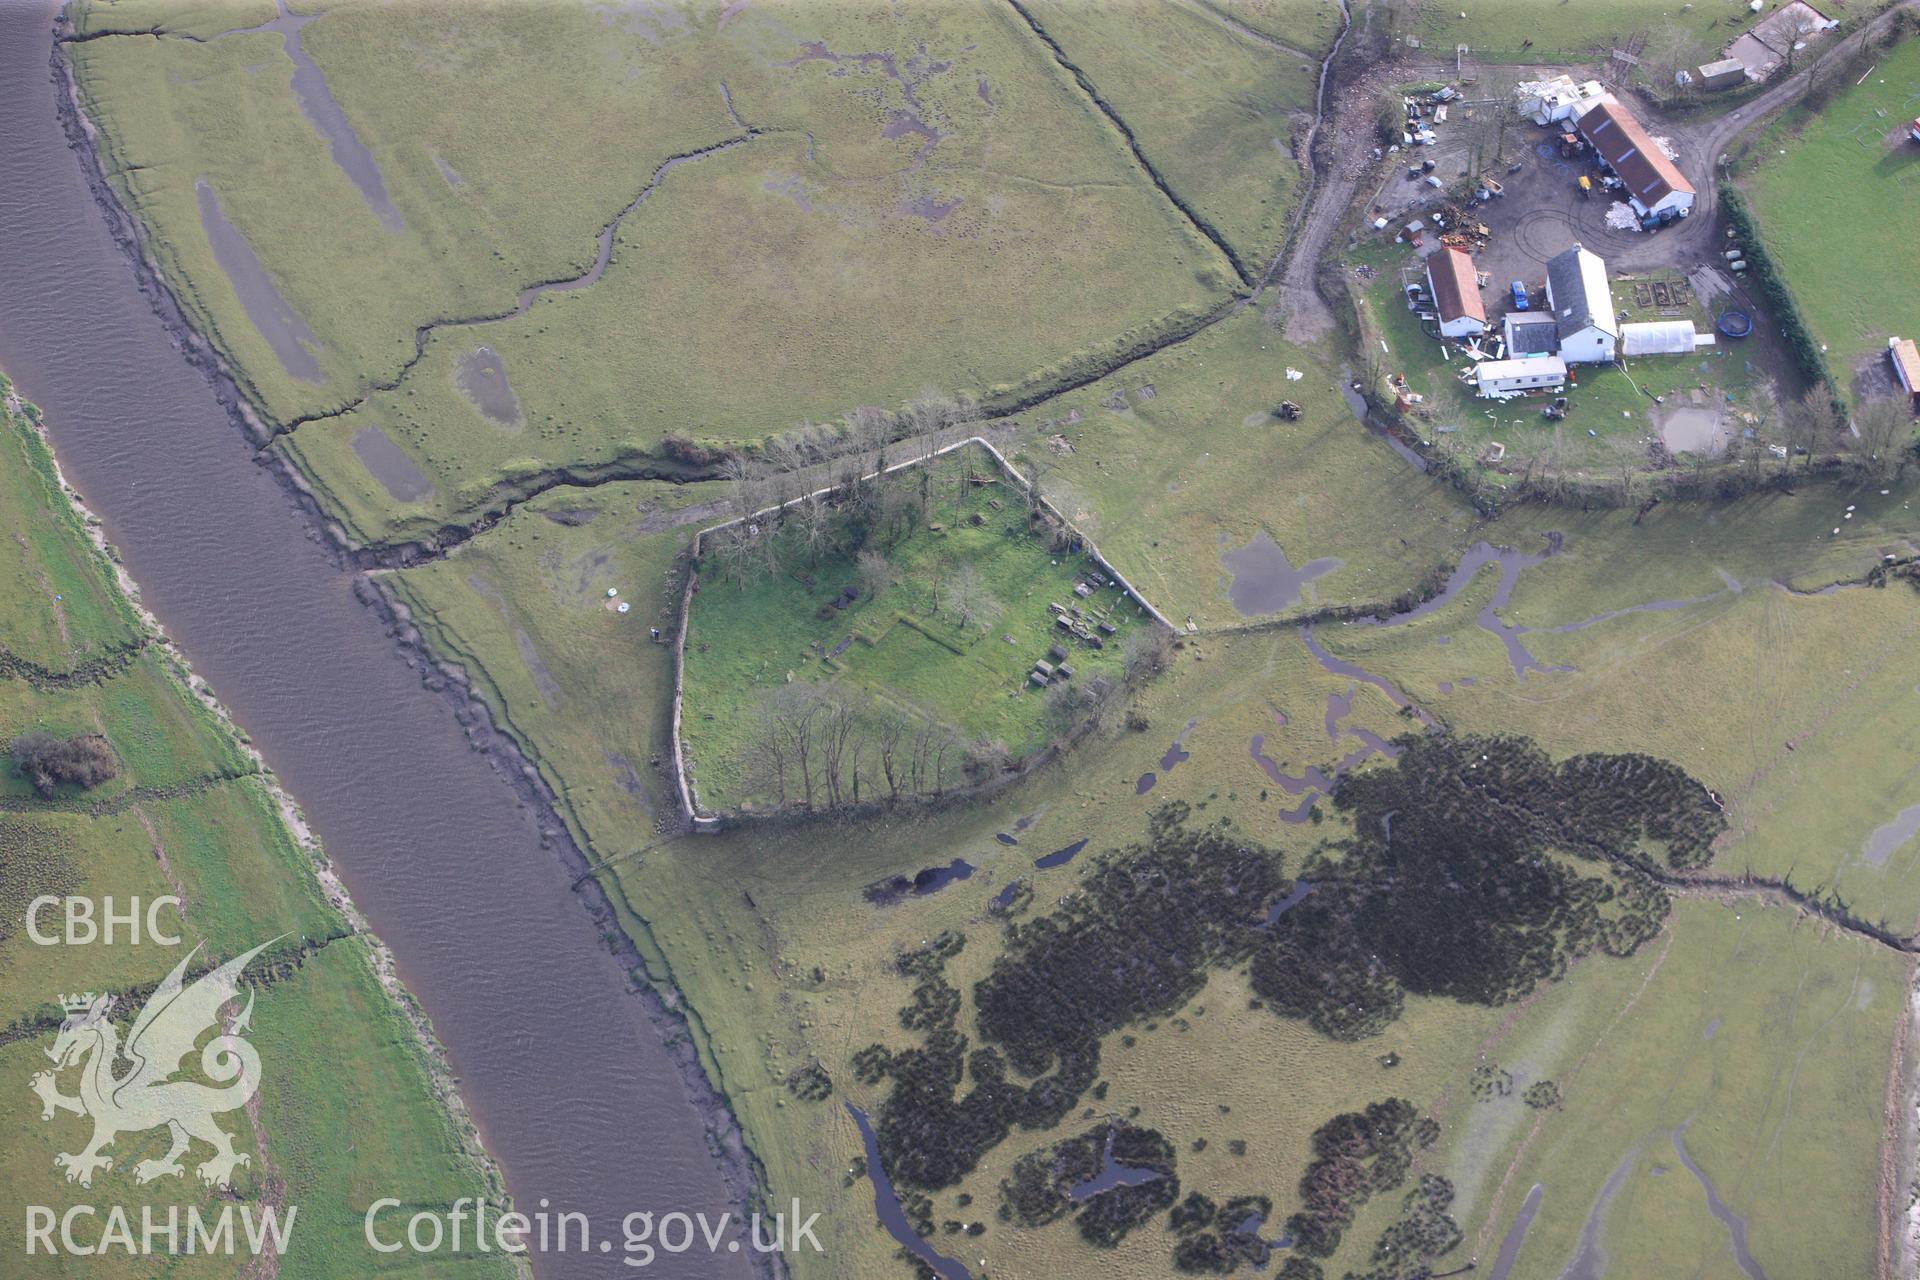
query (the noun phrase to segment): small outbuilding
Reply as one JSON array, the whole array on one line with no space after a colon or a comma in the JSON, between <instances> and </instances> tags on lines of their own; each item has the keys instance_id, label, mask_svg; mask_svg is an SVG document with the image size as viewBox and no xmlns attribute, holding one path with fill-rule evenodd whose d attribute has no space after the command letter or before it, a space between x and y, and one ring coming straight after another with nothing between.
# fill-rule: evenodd
<instances>
[{"instance_id":1,"label":"small outbuilding","mask_svg":"<svg viewBox=\"0 0 1920 1280\"><path fill-rule=\"evenodd\" d=\"M1481 362L1474 371L1479 394L1484 397L1500 397L1562 388L1568 379L1566 362L1556 356L1532 356L1524 358Z\"/></svg>"},{"instance_id":2,"label":"small outbuilding","mask_svg":"<svg viewBox=\"0 0 1920 1280\"><path fill-rule=\"evenodd\" d=\"M1619 335L1603 260L1578 244L1551 259L1547 265L1547 291L1550 313L1555 322L1559 339L1559 356L1569 364L1613 362Z\"/></svg>"},{"instance_id":3,"label":"small outbuilding","mask_svg":"<svg viewBox=\"0 0 1920 1280\"><path fill-rule=\"evenodd\" d=\"M1559 349L1558 327L1553 317L1543 314L1510 313L1505 317L1503 325L1506 349L1510 356L1517 357L1528 355L1554 355Z\"/></svg>"},{"instance_id":4,"label":"small outbuilding","mask_svg":"<svg viewBox=\"0 0 1920 1280\"><path fill-rule=\"evenodd\" d=\"M1914 340L1895 337L1889 340L1889 354L1896 379L1908 396L1916 411L1920 411L1920 348Z\"/></svg>"},{"instance_id":5,"label":"small outbuilding","mask_svg":"<svg viewBox=\"0 0 1920 1280\"><path fill-rule=\"evenodd\" d=\"M1719 60L1701 65L1696 69L1696 79L1702 90L1717 91L1736 87L1746 81L1746 65L1737 58L1724 58Z\"/></svg>"},{"instance_id":6,"label":"small outbuilding","mask_svg":"<svg viewBox=\"0 0 1920 1280\"><path fill-rule=\"evenodd\" d=\"M1715 344L1713 334L1699 334L1689 320L1663 321L1625 324L1621 326L1621 353L1627 357L1662 355L1691 355L1699 346Z\"/></svg>"},{"instance_id":7,"label":"small outbuilding","mask_svg":"<svg viewBox=\"0 0 1920 1280\"><path fill-rule=\"evenodd\" d=\"M1487 330L1488 318L1481 296L1477 272L1470 256L1464 251L1448 246L1430 255L1427 260L1427 276L1430 293L1434 300L1441 333L1444 337L1463 338L1478 335Z\"/></svg>"}]
</instances>

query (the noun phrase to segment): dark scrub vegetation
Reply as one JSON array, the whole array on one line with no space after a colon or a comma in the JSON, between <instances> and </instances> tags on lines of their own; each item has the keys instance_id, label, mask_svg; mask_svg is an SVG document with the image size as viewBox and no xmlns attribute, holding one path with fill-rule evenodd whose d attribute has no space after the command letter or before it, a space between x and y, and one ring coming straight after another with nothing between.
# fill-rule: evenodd
<instances>
[{"instance_id":1,"label":"dark scrub vegetation","mask_svg":"<svg viewBox=\"0 0 1920 1280\"><path fill-rule=\"evenodd\" d=\"M1251 984L1277 1013L1304 1018L1329 1037L1349 1039L1376 1033L1398 1017L1405 991L1497 1005L1520 997L1596 946L1616 957L1630 954L1657 931L1670 905L1664 891L1644 872L1657 854L1676 869L1703 865L1726 821L1709 792L1671 763L1639 755L1583 755L1555 764L1538 748L1519 738L1410 736L1394 767L1350 775L1334 792L1335 807L1350 816L1356 833L1337 865L1307 868L1316 891L1287 915L1252 961ZM1574 869L1574 859L1604 863L1604 875L1586 876Z\"/></svg>"},{"instance_id":2,"label":"dark scrub vegetation","mask_svg":"<svg viewBox=\"0 0 1920 1280\"><path fill-rule=\"evenodd\" d=\"M17 736L11 744L11 759L17 773L29 781L42 798L52 798L62 784L76 785L83 789L89 789L117 777L118 768L113 752L105 737L99 734L81 734L65 740L38 730Z\"/></svg>"},{"instance_id":3,"label":"dark scrub vegetation","mask_svg":"<svg viewBox=\"0 0 1920 1280\"><path fill-rule=\"evenodd\" d=\"M1271 1247L1258 1234L1273 1211L1270 1198L1260 1195L1244 1195L1229 1200L1222 1206L1216 1206L1210 1197L1194 1190L1169 1214L1169 1226L1180 1238L1174 1252L1174 1266L1183 1273L1229 1275L1244 1262L1256 1269L1264 1268L1271 1258Z\"/></svg>"},{"instance_id":4,"label":"dark scrub vegetation","mask_svg":"<svg viewBox=\"0 0 1920 1280\"><path fill-rule=\"evenodd\" d=\"M1001 1219L1039 1227L1072 1213L1084 1240L1101 1247L1111 1247L1177 1199L1176 1157L1171 1143L1157 1131L1123 1122L1100 1126L1022 1157L1002 1185ZM1127 1184L1116 1185L1075 1200L1074 1190L1098 1177L1109 1153L1114 1164L1155 1175Z\"/></svg>"},{"instance_id":5,"label":"dark scrub vegetation","mask_svg":"<svg viewBox=\"0 0 1920 1280\"><path fill-rule=\"evenodd\" d=\"M1299 1183L1302 1208L1287 1219L1286 1227L1296 1251L1309 1257L1329 1257L1336 1251L1347 1228L1372 1195L1400 1187L1409 1173L1415 1149L1429 1146L1438 1138L1438 1126L1432 1119L1420 1117L1413 1104L1404 1099L1392 1098L1368 1105L1364 1111L1339 1114L1320 1127L1313 1136L1314 1158Z\"/></svg>"},{"instance_id":6,"label":"dark scrub vegetation","mask_svg":"<svg viewBox=\"0 0 1920 1280\"><path fill-rule=\"evenodd\" d=\"M1324 843L1303 869L1313 892L1271 921L1268 909L1294 889L1279 855L1233 833L1225 823L1191 827L1186 804L1167 804L1150 817L1146 839L1094 861L1079 891L1046 916L1004 926L1002 950L971 992L976 1045L965 1032L965 994L945 978L945 962L965 945L964 935L945 933L899 958L898 971L915 984L899 1020L920 1042L902 1050L875 1043L853 1057L854 1074L864 1085L892 1081L877 1120L881 1155L896 1184L929 1192L956 1183L1014 1129L1048 1130L1069 1116L1098 1079L1101 1044L1106 1035L1172 1018L1200 992L1213 969L1246 964L1261 1006L1342 1040L1374 1034L1398 1018L1407 992L1487 1005L1515 1001L1592 949L1627 956L1659 930L1670 903L1649 870L1701 865L1725 822L1709 792L1674 765L1644 756L1583 755L1558 763L1523 739L1408 735L1394 764L1348 776L1332 797L1356 835ZM1151 1213L1172 1208L1182 1270L1222 1274L1261 1254L1251 1208L1236 1220L1201 1194L1179 1204L1170 1149L1164 1177L1072 1202L1067 1190L1100 1170L1104 1127L1024 1159L1003 1188L1005 1214L1035 1226L1071 1212L1087 1240L1111 1245ZM1415 1146L1431 1142L1435 1126L1395 1099L1331 1121L1315 1137L1316 1158L1302 1182L1304 1208L1287 1223L1305 1260L1330 1254L1366 1197L1404 1182ZM1381 1277L1398 1276L1456 1241L1443 1182L1422 1183L1375 1259ZM1156 1166L1160 1155L1122 1156L1125 1125L1113 1130L1117 1163ZM1513 1083L1490 1074L1474 1091L1504 1095Z\"/></svg>"}]
</instances>

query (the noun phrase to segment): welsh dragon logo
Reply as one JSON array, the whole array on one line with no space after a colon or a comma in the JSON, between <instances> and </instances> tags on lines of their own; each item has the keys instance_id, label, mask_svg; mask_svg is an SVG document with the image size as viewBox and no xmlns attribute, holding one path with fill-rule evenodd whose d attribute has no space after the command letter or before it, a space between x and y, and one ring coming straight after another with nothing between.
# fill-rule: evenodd
<instances>
[{"instance_id":1,"label":"welsh dragon logo","mask_svg":"<svg viewBox=\"0 0 1920 1280\"><path fill-rule=\"evenodd\" d=\"M215 1154L194 1169L200 1181L210 1186L230 1187L234 1169L251 1163L251 1157L234 1151L232 1137L214 1121L217 1114L243 1107L261 1086L261 1058L242 1033L249 1029L253 1003L252 991L240 1013L199 1051L200 1070L219 1087L177 1077L204 1032L219 1029L221 1008L237 995L241 971L270 943L263 943L186 986L182 979L198 948L181 961L153 993L131 1025L124 1046L108 1016L115 998L91 993L61 997L66 1017L48 1056L56 1066L33 1076L31 1086L42 1102L42 1120L52 1120L58 1110L92 1118L95 1127L91 1140L79 1154L56 1153L55 1163L71 1182L90 1187L95 1172L111 1167L114 1158L102 1153L118 1136L166 1126L172 1145L162 1158L140 1160L132 1170L138 1184L184 1173L180 1160L195 1139L211 1145ZM60 1093L56 1077L71 1068L80 1069L77 1097ZM122 1057L133 1065L122 1075L114 1072Z\"/></svg>"}]
</instances>

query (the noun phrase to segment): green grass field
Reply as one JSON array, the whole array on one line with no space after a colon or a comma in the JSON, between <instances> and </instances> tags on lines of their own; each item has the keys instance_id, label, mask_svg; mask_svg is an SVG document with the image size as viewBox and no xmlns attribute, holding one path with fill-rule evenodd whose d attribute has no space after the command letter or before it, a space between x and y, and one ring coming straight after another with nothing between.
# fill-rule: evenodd
<instances>
[{"instance_id":1,"label":"green grass field","mask_svg":"<svg viewBox=\"0 0 1920 1280\"><path fill-rule=\"evenodd\" d=\"M894 707L945 726L964 740L998 742L1018 761L1047 745L1061 727L1048 722L1049 696L1029 683L1028 672L1057 645L1068 650L1075 688L1101 677L1116 685L1122 677L1122 646L1141 623L1139 607L1111 584L1081 599L1075 584L1098 566L1084 556L1057 550L1029 523L1027 505L989 459L966 454L967 462L943 457L927 471L928 502L896 544L870 534L864 549L882 553L900 579L874 593L860 583L850 534L815 561L790 543L779 573L730 577L714 554L704 558L686 636L685 737L705 805L718 809L780 802L748 763L764 729L769 695L795 680L860 691L874 700L873 714ZM1098 650L1057 630L1050 604L1070 605L1117 630ZM891 480L915 502L920 477L903 471ZM860 596L842 609L833 605L848 586ZM975 472L995 480L978 488L964 479ZM973 575L972 599L959 587L963 575Z\"/></svg>"},{"instance_id":2,"label":"green grass field","mask_svg":"<svg viewBox=\"0 0 1920 1280\"><path fill-rule=\"evenodd\" d=\"M1042 488L1177 625L1189 614L1203 627L1245 621L1230 602L1221 554L1267 532L1296 568L1326 557L1340 561L1278 616L1319 606L1391 601L1452 554L1473 523L1470 509L1454 491L1431 483L1355 420L1339 392L1337 366L1325 353L1290 346L1251 307L1186 342L1024 414L1024 460L1042 468ZM1285 399L1302 406L1302 420L1286 423L1271 413ZM1046 443L1056 435L1068 442L1070 454Z\"/></svg>"},{"instance_id":3,"label":"green grass field","mask_svg":"<svg viewBox=\"0 0 1920 1280\"><path fill-rule=\"evenodd\" d=\"M1301 183L1292 143L1311 127L1318 60L1291 55L1227 27L1206 7L1125 5L1096 8L1077 2L1033 4L1029 10L1072 62L1086 73L1137 137L1146 156L1181 198L1226 239L1247 274L1256 278L1279 247Z\"/></svg>"},{"instance_id":4,"label":"green grass field","mask_svg":"<svg viewBox=\"0 0 1920 1280\"><path fill-rule=\"evenodd\" d=\"M400 386L347 417L306 424L285 447L362 539L399 537L493 506L494 486L557 467L642 466L669 431L738 442L867 403L896 404L930 386L982 395L1045 382L1215 306L1233 283L1226 261L1151 184L1120 136L1012 10L983 4L877 14L851 6L746 11L727 23L690 11L645 32L578 10L414 6L393 25L384 10L346 6L312 23L301 39L377 163L406 230L386 230L300 113L276 35L233 36L212 42L111 38L74 45L79 73L125 193L151 228L162 266L274 421L331 410L401 375L418 324L507 312L518 288L579 275L593 263L594 235L641 192L667 157L747 135L726 108L761 133L729 150L673 169L619 227L606 276L593 288L543 297L523 319L438 330ZM210 250L197 201L203 178L311 337L320 380L303 382L270 348ZM453 384L455 360L483 342L496 350L524 412L523 427L490 422ZM426 493L382 487L354 452L354 436L377 424L430 482ZM524 109L533 87L563 79L579 86L566 112ZM1257 175L1249 186L1256 238L1268 239ZM1234 47L1235 77L1258 79L1258 65ZM1195 18L1194 40L1237 39ZM1266 147L1275 183L1292 163ZM265 182L253 158L265 153L279 166ZM603 50L583 66L568 50ZM670 340L656 318L677 316Z\"/></svg>"},{"instance_id":5,"label":"green grass field","mask_svg":"<svg viewBox=\"0 0 1920 1280\"><path fill-rule=\"evenodd\" d=\"M1718 57L1718 51L1760 20L1737 0L1702 0L1692 4L1672 5L1663 0L1611 0L1605 5L1582 4L1575 0L1485 0L1477 4L1419 4L1417 15L1401 23L1405 32L1417 36L1425 47L1449 57L1456 43L1470 45L1474 59L1491 62L1540 63L1599 61L1637 37L1657 50L1668 46L1685 51L1693 63ZM1871 8L1863 0L1837 7L1842 11Z\"/></svg>"},{"instance_id":6,"label":"green grass field","mask_svg":"<svg viewBox=\"0 0 1920 1280\"><path fill-rule=\"evenodd\" d=\"M52 1156L85 1145L86 1121L65 1115L43 1124L38 1101L24 1087L60 1028L59 994L76 990L121 993L114 1017L124 1032L150 988L195 947L205 947L200 966L276 939L252 971L266 975L251 1025L263 1064L258 1117L235 1111L220 1120L252 1163L238 1173L231 1198L247 1211L298 1212L277 1273L283 1277L360 1277L381 1262L363 1244L360 1217L371 1200L390 1193L413 1203L498 1193L438 1092L443 1086L413 1025L377 977L369 943L330 901L316 878L315 850L297 841L281 814L281 798L232 727L195 697L177 660L141 624L54 478L51 456L25 417L7 413L0 497L0 579L19 589L9 602L6 653L32 666L0 672L0 742L29 730L102 734L114 753L119 776L85 793L70 783L42 798L6 764L0 796L0 1060L20 1086L0 1110L0 1176L19 1205L125 1204L138 1227L140 1206L216 1213L225 1200L192 1177L135 1186L132 1164L165 1150L165 1132L125 1133L109 1150L114 1166L96 1175L90 1194L67 1184ZM26 934L29 903L41 895L88 898L96 919L169 895L181 901L142 918L181 938L178 947L120 936L91 945L35 945ZM20 1276L153 1274L154 1258L118 1249L96 1257L34 1255L9 1265ZM234 1257L169 1258L169 1276L232 1275ZM137 644L133 659L72 683L47 678ZM431 1265L429 1274L505 1276L497 1256ZM60 935L63 908L39 912L39 931Z\"/></svg>"},{"instance_id":7,"label":"green grass field","mask_svg":"<svg viewBox=\"0 0 1920 1280\"><path fill-rule=\"evenodd\" d=\"M1769 250L1789 284L1817 340L1830 348L1829 362L1844 391L1864 369L1890 384L1886 352L1887 338L1920 334L1920 304L1912 246L1920 232L1920 150L1906 133L1920 111L1920 40L1908 39L1857 85L1848 87L1815 112L1790 115L1766 137L1753 168L1743 178Z\"/></svg>"}]
</instances>

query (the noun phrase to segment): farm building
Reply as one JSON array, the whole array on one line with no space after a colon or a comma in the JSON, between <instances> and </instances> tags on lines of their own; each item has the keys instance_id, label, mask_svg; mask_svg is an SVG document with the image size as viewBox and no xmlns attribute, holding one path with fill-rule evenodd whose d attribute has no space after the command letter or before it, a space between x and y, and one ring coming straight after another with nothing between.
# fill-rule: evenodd
<instances>
[{"instance_id":1,"label":"farm building","mask_svg":"<svg viewBox=\"0 0 1920 1280\"><path fill-rule=\"evenodd\" d=\"M1427 274L1430 293L1435 302L1442 336L1453 338L1470 337L1484 332L1488 326L1488 319L1480 292L1478 276L1470 255L1456 248L1446 247L1427 258Z\"/></svg>"},{"instance_id":2,"label":"farm building","mask_svg":"<svg viewBox=\"0 0 1920 1280\"><path fill-rule=\"evenodd\" d=\"M1560 357L1569 364L1608 363L1614 360L1619 333L1603 260L1578 244L1551 259L1547 265L1547 290L1549 311L1557 327Z\"/></svg>"},{"instance_id":3,"label":"farm building","mask_svg":"<svg viewBox=\"0 0 1920 1280\"><path fill-rule=\"evenodd\" d=\"M1726 58L1742 63L1746 76L1756 81L1764 80L1791 62L1796 50L1809 40L1840 25L1803 0L1789 0L1749 31L1736 39L1725 50Z\"/></svg>"},{"instance_id":4,"label":"farm building","mask_svg":"<svg viewBox=\"0 0 1920 1280\"><path fill-rule=\"evenodd\" d=\"M1577 129L1599 156L1624 183L1633 209L1643 218L1665 214L1684 215L1692 208L1696 191L1625 105L1611 101L1598 104L1579 117Z\"/></svg>"},{"instance_id":5,"label":"farm building","mask_svg":"<svg viewBox=\"0 0 1920 1280\"><path fill-rule=\"evenodd\" d=\"M1556 354L1559 348L1558 326L1552 317L1544 314L1510 313L1504 319L1504 334L1507 352L1512 356Z\"/></svg>"},{"instance_id":6,"label":"farm building","mask_svg":"<svg viewBox=\"0 0 1920 1280\"><path fill-rule=\"evenodd\" d=\"M1702 88L1708 90L1722 90L1740 85L1746 78L1746 65L1736 58L1725 58L1720 60L1704 64L1697 68L1696 78Z\"/></svg>"},{"instance_id":7,"label":"farm building","mask_svg":"<svg viewBox=\"0 0 1920 1280\"><path fill-rule=\"evenodd\" d=\"M1532 391L1559 389L1566 384L1568 368L1563 360L1554 356L1533 356L1524 358L1482 362L1475 368L1475 378L1481 397L1509 396Z\"/></svg>"},{"instance_id":8,"label":"farm building","mask_svg":"<svg viewBox=\"0 0 1920 1280\"><path fill-rule=\"evenodd\" d=\"M1623 356L1630 357L1654 355L1690 355L1700 346L1714 344L1715 338L1711 333L1697 334L1692 322L1684 320L1663 321L1625 324L1621 326L1621 351Z\"/></svg>"},{"instance_id":9,"label":"farm building","mask_svg":"<svg viewBox=\"0 0 1920 1280\"><path fill-rule=\"evenodd\" d=\"M1612 101L1611 96L1597 80L1578 84L1568 76L1563 74L1548 80L1523 83L1515 87L1514 96L1519 112L1538 125L1545 126L1564 122L1578 117L1599 102Z\"/></svg>"},{"instance_id":10,"label":"farm building","mask_svg":"<svg viewBox=\"0 0 1920 1280\"><path fill-rule=\"evenodd\" d=\"M1913 339L1896 338L1889 339L1889 354L1896 378L1912 402L1916 410L1920 410L1920 348Z\"/></svg>"}]
</instances>

